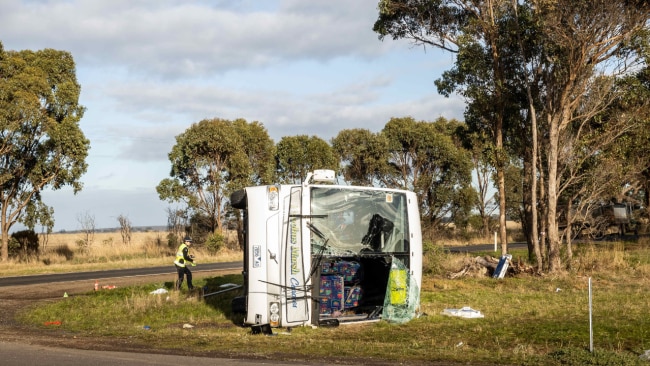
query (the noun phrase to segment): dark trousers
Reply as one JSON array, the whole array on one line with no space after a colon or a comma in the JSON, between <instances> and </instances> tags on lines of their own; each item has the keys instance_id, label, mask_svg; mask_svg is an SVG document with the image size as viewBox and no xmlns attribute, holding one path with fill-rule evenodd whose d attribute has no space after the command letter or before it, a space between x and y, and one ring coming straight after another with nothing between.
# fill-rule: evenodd
<instances>
[{"instance_id":1,"label":"dark trousers","mask_svg":"<svg viewBox=\"0 0 650 366\"><path fill-rule=\"evenodd\" d=\"M176 290L180 290L184 280L184 276L188 277L187 278L187 282L188 288L190 290L194 288L192 281L192 274L190 270L187 266L183 267L176 265L175 265L178 274L178 278L176 282L175 287Z\"/></svg>"}]
</instances>

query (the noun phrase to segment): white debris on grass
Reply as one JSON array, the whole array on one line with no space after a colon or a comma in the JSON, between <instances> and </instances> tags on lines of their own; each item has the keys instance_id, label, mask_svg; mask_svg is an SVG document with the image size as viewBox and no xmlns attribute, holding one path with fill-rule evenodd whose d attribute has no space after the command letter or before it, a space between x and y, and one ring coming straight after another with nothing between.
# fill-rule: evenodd
<instances>
[{"instance_id":1,"label":"white debris on grass","mask_svg":"<svg viewBox=\"0 0 650 366\"><path fill-rule=\"evenodd\" d=\"M646 350L640 357L640 359L646 361L650 361L650 350Z\"/></svg>"},{"instance_id":2,"label":"white debris on grass","mask_svg":"<svg viewBox=\"0 0 650 366\"><path fill-rule=\"evenodd\" d=\"M473 308L467 307L463 307L459 309L444 309L441 315L452 316L467 318L483 318L484 316L480 311L472 309Z\"/></svg>"},{"instance_id":3,"label":"white debris on grass","mask_svg":"<svg viewBox=\"0 0 650 366\"><path fill-rule=\"evenodd\" d=\"M168 293L168 290L167 290L163 288L158 288L160 289L155 290L149 293L152 294L164 294Z\"/></svg>"}]
</instances>

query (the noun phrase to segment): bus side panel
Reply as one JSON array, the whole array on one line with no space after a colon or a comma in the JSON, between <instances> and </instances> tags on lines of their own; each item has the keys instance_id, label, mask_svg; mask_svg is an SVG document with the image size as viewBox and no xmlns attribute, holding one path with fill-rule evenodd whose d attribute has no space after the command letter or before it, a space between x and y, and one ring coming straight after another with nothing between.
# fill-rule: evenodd
<instances>
[{"instance_id":1,"label":"bus side panel","mask_svg":"<svg viewBox=\"0 0 650 366\"><path fill-rule=\"evenodd\" d=\"M247 311L244 323L249 324L263 324L268 323L269 285L268 287L269 255L268 239L269 240L268 228L273 225L273 221L277 222L280 212L268 210L266 187L251 187L247 189L248 210L247 214L248 220L248 263L245 264L248 276Z\"/></svg>"},{"instance_id":2,"label":"bus side panel","mask_svg":"<svg viewBox=\"0 0 650 366\"><path fill-rule=\"evenodd\" d=\"M415 279L420 289L423 287L421 282L422 278L422 235L419 210L417 197L415 193L409 191L407 194L410 240L409 244L410 266L409 264L411 278Z\"/></svg>"}]
</instances>

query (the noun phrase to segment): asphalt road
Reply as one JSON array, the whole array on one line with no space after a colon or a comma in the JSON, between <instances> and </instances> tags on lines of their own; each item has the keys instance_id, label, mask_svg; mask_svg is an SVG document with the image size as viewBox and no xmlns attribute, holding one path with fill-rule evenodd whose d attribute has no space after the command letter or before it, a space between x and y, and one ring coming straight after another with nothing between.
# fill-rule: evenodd
<instances>
[{"instance_id":1,"label":"asphalt road","mask_svg":"<svg viewBox=\"0 0 650 366\"><path fill-rule=\"evenodd\" d=\"M186 365L198 366L229 365L243 366L264 365L297 365L293 363L288 363L277 361L247 360L170 355L123 352L100 351L60 348L14 343L0 342L0 352L3 366L20 366L27 365L50 366L85 366L89 365L102 366L167 365L171 366Z\"/></svg>"},{"instance_id":2,"label":"asphalt road","mask_svg":"<svg viewBox=\"0 0 650 366\"><path fill-rule=\"evenodd\" d=\"M37 275L24 276L4 277L0 278L0 287L48 283L89 280L97 280L106 278L129 277L157 275L164 274L176 274L174 266L166 266L143 268L107 270L103 271L75 272ZM202 263L192 268L192 272L196 273L219 270L234 270L242 268L242 262L222 262L220 263Z\"/></svg>"}]
</instances>

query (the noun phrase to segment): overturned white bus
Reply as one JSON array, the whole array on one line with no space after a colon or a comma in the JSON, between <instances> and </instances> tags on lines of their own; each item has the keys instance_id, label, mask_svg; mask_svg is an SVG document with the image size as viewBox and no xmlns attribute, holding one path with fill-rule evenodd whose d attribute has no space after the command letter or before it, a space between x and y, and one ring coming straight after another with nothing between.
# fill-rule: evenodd
<instances>
[{"instance_id":1,"label":"overturned white bus","mask_svg":"<svg viewBox=\"0 0 650 366\"><path fill-rule=\"evenodd\" d=\"M335 185L334 171L316 170L300 185L274 185L250 187L234 192L231 196L232 207L243 210L244 234L243 294L233 300L233 312L243 314L245 325L269 325L273 327L290 327L302 325L336 325L347 322L372 321L382 319L400 322L412 319L418 310L422 272L422 246L420 220L416 196L412 191L341 185Z\"/></svg>"}]
</instances>

